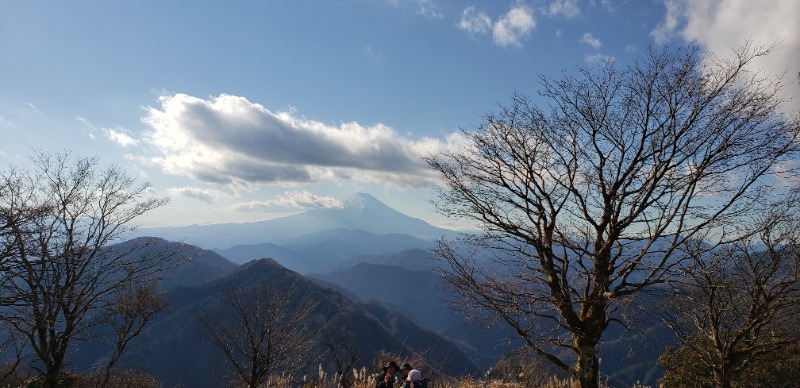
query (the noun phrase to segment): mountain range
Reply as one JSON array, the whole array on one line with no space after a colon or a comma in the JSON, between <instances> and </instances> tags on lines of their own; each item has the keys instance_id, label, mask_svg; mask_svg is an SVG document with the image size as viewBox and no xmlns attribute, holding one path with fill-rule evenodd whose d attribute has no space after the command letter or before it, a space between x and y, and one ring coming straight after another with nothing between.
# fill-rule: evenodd
<instances>
[{"instance_id":1,"label":"mountain range","mask_svg":"<svg viewBox=\"0 0 800 388\"><path fill-rule=\"evenodd\" d=\"M180 249L194 259L172 271L162 285L171 304L171 311L158 318L131 346L121 363L126 367L145 370L156 375L165 385L206 386L210 382L224 384L229 378L225 363L209 344L200 340L197 324L200 314L220 311L223 285L262 283L280 278L297 280L319 304L318 319L328 322L326 338L344 333L362 346L362 363L371 364L376 351L383 349L407 353L433 349L447 360L446 369L452 373L475 373L486 370L521 343L505 325L477 328L452 306L459 301L457 294L447 290L439 274L439 263L432 252L436 237L454 238L458 233L436 227L398 212L366 193L358 193L346 200L341 208L310 210L296 215L254 223L198 225L188 227L143 229L138 232L182 241L201 242L204 247L216 247L213 251L186 244L161 240L164 249ZM604 359L604 374L613 377L619 370L630 375L615 381L629 384L643 374L658 376L654 360L663 348L663 340L647 348L654 350L638 353L638 360L629 358L630 350L637 347L642 338L627 338L627 333L610 329L601 349ZM204 377L210 370L222 377ZM88 360L74 364L91 367ZM101 349L83 346L96 354Z\"/></svg>"},{"instance_id":2,"label":"mountain range","mask_svg":"<svg viewBox=\"0 0 800 388\"><path fill-rule=\"evenodd\" d=\"M444 371L456 375L479 373L479 369L458 345L430 330L422 328L409 318L395 310L378 303L355 301L329 285L306 278L269 259L254 260L232 269L214 253L197 249L185 250L183 244L160 240L161 248L173 251L179 249L188 255L199 254L198 259L186 262L179 273L200 273L207 281L174 281L166 287L166 295L170 308L147 326L140 336L133 340L120 362L120 367L145 371L153 375L165 386L215 387L228 385L233 376L220 350L204 339L200 326L201 315L217 316L227 311L223 296L229 287L249 287L266 284L296 284L298 294L308 296L316 304L308 321L325 323L310 356L308 370L314 372L320 363L330 372L333 368L325 357L325 344L328 339L345 338L359 346L363 365L378 364L373 359L379 350L388 350L406 356L416 353L434 354L441 359ZM78 343L71 357L71 364L80 369L90 369L111 349L95 340ZM211 275L196 268L216 268Z\"/></svg>"},{"instance_id":3,"label":"mountain range","mask_svg":"<svg viewBox=\"0 0 800 388\"><path fill-rule=\"evenodd\" d=\"M401 234L429 241L442 236L453 236L454 232L434 226L420 219L408 216L386 205L368 193L356 193L343 202L343 206L339 208L326 208L312 209L298 214L257 222L196 225L177 227L144 228L137 230L140 235L161 237L173 241L183 241L207 249L225 249L238 245L249 245L267 243L280 244L299 237L334 229L361 230L377 235Z\"/></svg>"}]
</instances>

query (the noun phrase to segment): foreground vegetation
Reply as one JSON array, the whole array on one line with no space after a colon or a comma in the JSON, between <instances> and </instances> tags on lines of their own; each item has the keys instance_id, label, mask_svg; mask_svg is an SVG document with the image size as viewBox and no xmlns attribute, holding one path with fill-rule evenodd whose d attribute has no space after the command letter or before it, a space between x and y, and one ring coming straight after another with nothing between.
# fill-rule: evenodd
<instances>
[{"instance_id":1,"label":"foreground vegetation","mask_svg":"<svg viewBox=\"0 0 800 388\"><path fill-rule=\"evenodd\" d=\"M341 375L336 373L330 374L320 369L318 376L305 376L298 382L285 376L270 376L267 382L262 386L272 388L291 388L295 387L310 388L374 388L376 383L376 375L370 375L365 367L352 373L356 378L352 385L341 385ZM447 379L443 381L431 383L430 388L530 388L529 383L517 382L510 382L499 379L483 379L467 377L456 379ZM133 371L118 371L113 373L106 386L113 388L158 388L163 387L154 377L144 373ZM103 373L64 373L59 380L59 386L77 388L94 388L102 384L105 377ZM17 376L9 376L0 386L4 388L19 387L42 387L44 382L40 377L30 378L24 378ZM562 379L555 377L543 379L536 387L547 388L576 388L580 387L579 383L572 378ZM248 387L244 382L231 381L229 388ZM636 384L631 388L651 388L643 385ZM604 388L609 387L605 384L600 385Z\"/></svg>"}]
</instances>

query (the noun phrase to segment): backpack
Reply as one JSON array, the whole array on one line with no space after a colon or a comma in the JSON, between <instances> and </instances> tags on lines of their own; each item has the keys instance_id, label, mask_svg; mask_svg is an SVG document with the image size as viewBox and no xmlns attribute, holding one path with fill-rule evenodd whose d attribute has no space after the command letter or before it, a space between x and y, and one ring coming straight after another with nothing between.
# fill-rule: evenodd
<instances>
[{"instance_id":1,"label":"backpack","mask_svg":"<svg viewBox=\"0 0 800 388\"><path fill-rule=\"evenodd\" d=\"M429 379L425 378L421 380L415 380L411 382L412 384L412 388L429 388Z\"/></svg>"}]
</instances>

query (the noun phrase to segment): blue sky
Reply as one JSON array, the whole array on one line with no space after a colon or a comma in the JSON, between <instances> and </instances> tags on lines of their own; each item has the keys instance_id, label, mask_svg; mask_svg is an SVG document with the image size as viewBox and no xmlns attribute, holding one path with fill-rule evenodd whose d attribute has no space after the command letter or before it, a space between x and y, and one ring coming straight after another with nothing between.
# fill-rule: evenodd
<instances>
[{"instance_id":1,"label":"blue sky","mask_svg":"<svg viewBox=\"0 0 800 388\"><path fill-rule=\"evenodd\" d=\"M351 193L366 191L400 211L449 228L458 226L432 213L428 201L436 179L418 157L460 147L458 128L476 128L483 114L508 101L513 92L536 95L539 74L553 75L609 59L629 64L651 45L695 41L708 51L724 55L747 39L780 45L759 66L772 73L789 72L787 96L800 96L796 75L800 69L800 1L698 0L472 0L166 1L0 1L0 165L25 165L32 149L100 156L103 163L117 163L153 185L155 193L173 198L171 204L140 219L145 226L251 221L277 217L316 207L338 206Z\"/></svg>"}]
</instances>

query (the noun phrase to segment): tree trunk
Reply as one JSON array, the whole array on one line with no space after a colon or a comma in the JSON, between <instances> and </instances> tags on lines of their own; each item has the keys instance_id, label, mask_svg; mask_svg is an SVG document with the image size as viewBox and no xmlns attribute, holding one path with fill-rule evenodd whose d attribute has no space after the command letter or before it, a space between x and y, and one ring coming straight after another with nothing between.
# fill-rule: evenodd
<instances>
[{"instance_id":1,"label":"tree trunk","mask_svg":"<svg viewBox=\"0 0 800 388\"><path fill-rule=\"evenodd\" d=\"M715 368L713 372L713 379L717 388L731 388L731 378L730 374L729 369L726 365L722 365Z\"/></svg>"},{"instance_id":2,"label":"tree trunk","mask_svg":"<svg viewBox=\"0 0 800 388\"><path fill-rule=\"evenodd\" d=\"M53 364L48 364L45 373L46 373L45 378L45 386L49 388L61 388L58 380L60 372L60 367Z\"/></svg>"},{"instance_id":3,"label":"tree trunk","mask_svg":"<svg viewBox=\"0 0 800 388\"><path fill-rule=\"evenodd\" d=\"M599 361L597 357L595 345L580 345L578 351L578 359L575 365L573 373L574 378L578 380L581 388L599 388Z\"/></svg>"}]
</instances>

